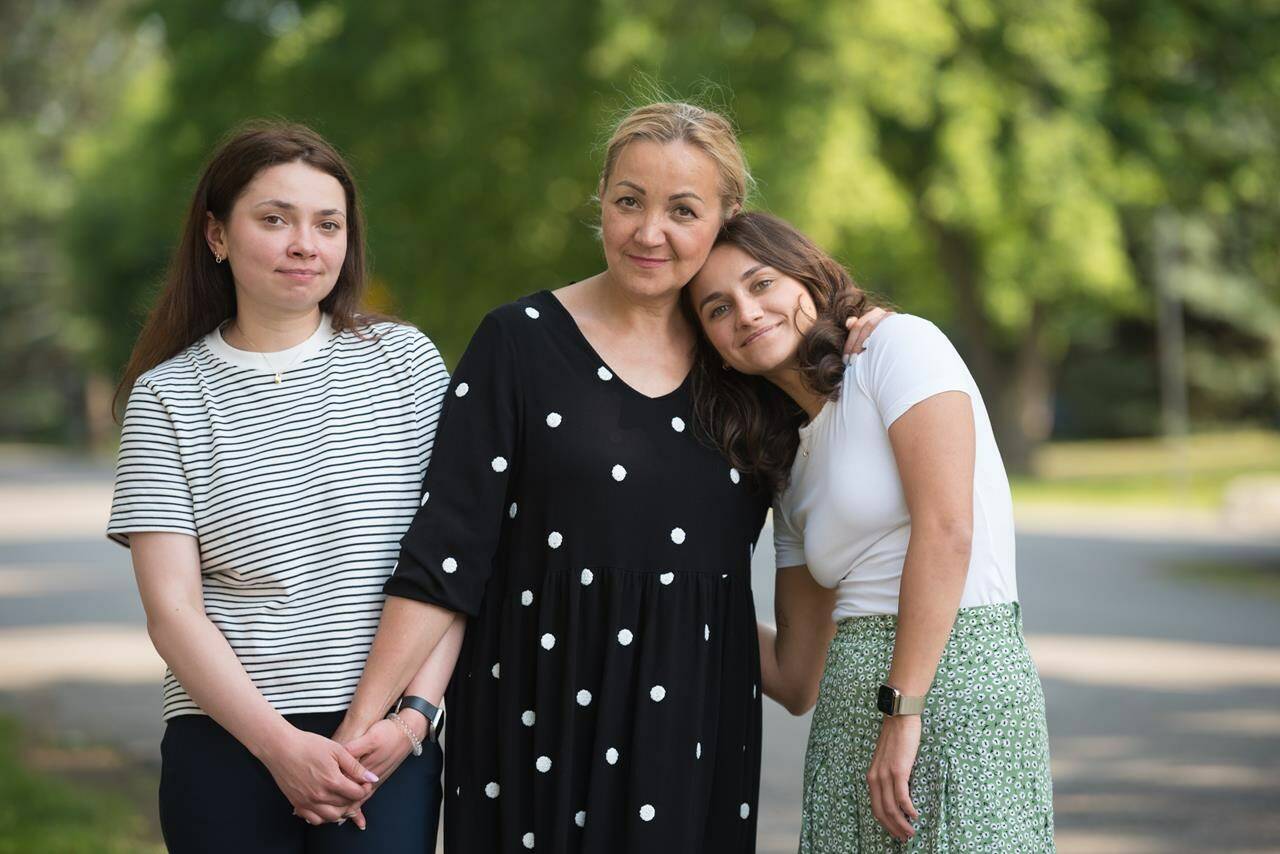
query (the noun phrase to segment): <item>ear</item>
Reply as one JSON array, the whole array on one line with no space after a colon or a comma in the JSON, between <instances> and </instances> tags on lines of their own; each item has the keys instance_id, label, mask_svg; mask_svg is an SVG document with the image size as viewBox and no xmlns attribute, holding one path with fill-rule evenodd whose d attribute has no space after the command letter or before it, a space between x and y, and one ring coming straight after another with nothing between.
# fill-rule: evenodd
<instances>
[{"instance_id":1,"label":"ear","mask_svg":"<svg viewBox=\"0 0 1280 854\"><path fill-rule=\"evenodd\" d=\"M228 254L227 250L226 231L224 224L215 218L211 211L206 213L205 233L206 241L212 253L225 258Z\"/></svg>"},{"instance_id":2,"label":"ear","mask_svg":"<svg viewBox=\"0 0 1280 854\"><path fill-rule=\"evenodd\" d=\"M727 221L738 215L741 211L742 207L740 203L734 203L730 209L726 213L724 217L724 221Z\"/></svg>"}]
</instances>

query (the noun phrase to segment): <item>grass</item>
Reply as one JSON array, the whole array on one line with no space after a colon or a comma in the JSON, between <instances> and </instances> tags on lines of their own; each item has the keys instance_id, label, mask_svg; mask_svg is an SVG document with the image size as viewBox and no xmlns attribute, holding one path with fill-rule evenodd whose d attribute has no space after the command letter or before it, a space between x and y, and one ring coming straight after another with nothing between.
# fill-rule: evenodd
<instances>
[{"instance_id":1,"label":"grass","mask_svg":"<svg viewBox=\"0 0 1280 854\"><path fill-rule=\"evenodd\" d=\"M1157 439L1068 442L1049 443L1037 453L1034 477L1012 477L1014 499L1021 503L1077 503L1121 505L1220 507L1231 482L1244 475L1269 475L1280 479L1280 432L1256 430L1192 435L1179 444Z\"/></svg>"},{"instance_id":2,"label":"grass","mask_svg":"<svg viewBox=\"0 0 1280 854\"><path fill-rule=\"evenodd\" d=\"M154 797L155 776L128 766L112 751L99 748L66 749L25 745L23 732L13 720L0 717L0 854L91 854L150 854L163 851L151 823L137 806L141 797Z\"/></svg>"}]
</instances>

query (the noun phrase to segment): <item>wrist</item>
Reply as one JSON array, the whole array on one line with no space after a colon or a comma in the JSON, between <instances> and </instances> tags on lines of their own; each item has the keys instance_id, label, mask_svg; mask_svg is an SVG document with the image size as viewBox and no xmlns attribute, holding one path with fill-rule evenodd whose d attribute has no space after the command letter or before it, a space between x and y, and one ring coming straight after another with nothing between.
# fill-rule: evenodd
<instances>
[{"instance_id":1,"label":"wrist","mask_svg":"<svg viewBox=\"0 0 1280 854\"><path fill-rule=\"evenodd\" d=\"M420 742L426 740L429 733L429 722L423 714L415 709L406 706L401 708L397 713L399 717L413 732Z\"/></svg>"},{"instance_id":2,"label":"wrist","mask_svg":"<svg viewBox=\"0 0 1280 854\"><path fill-rule=\"evenodd\" d=\"M245 746L254 757L268 765L281 750L289 750L292 742L300 732L281 716L277 715L275 719L254 738L249 741L245 742Z\"/></svg>"}]
</instances>

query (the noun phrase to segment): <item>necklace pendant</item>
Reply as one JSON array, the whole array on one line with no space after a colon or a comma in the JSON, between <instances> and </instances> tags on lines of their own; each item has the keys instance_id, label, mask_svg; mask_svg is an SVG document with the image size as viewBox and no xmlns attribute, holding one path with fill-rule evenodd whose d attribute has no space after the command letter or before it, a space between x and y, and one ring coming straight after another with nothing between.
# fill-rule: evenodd
<instances>
[{"instance_id":1,"label":"necklace pendant","mask_svg":"<svg viewBox=\"0 0 1280 854\"><path fill-rule=\"evenodd\" d=\"M275 384L280 385L282 384L282 377L280 373L276 373L274 378Z\"/></svg>"}]
</instances>

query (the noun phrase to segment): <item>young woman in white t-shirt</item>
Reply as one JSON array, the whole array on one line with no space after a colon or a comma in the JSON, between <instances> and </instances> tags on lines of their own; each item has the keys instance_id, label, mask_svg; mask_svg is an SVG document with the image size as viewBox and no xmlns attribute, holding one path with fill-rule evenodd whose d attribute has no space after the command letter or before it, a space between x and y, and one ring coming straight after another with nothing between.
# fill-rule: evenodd
<instances>
[{"instance_id":1,"label":"young woman in white t-shirt","mask_svg":"<svg viewBox=\"0 0 1280 854\"><path fill-rule=\"evenodd\" d=\"M790 225L767 214L749 213L727 222L705 266L687 288L686 301L703 333L693 379L698 422L740 470L751 472L774 490L777 628L760 626L761 666L765 692L798 715L817 703L807 752L801 851L1047 851L1053 848L1052 796L1042 689L1022 635L1015 576L1012 510L1008 483L981 395L948 338L927 320L903 314L884 319L859 355L842 357L847 320L871 305L843 268Z\"/></svg>"},{"instance_id":2,"label":"young woman in white t-shirt","mask_svg":"<svg viewBox=\"0 0 1280 854\"><path fill-rule=\"evenodd\" d=\"M231 135L213 154L196 187L166 281L139 337L119 389L128 393L108 535L130 549L152 641L166 664L159 817L167 846L173 852L379 851L421 854L434 848L440 793L439 709L461 642L462 622L457 620L409 686L395 713L346 745L331 740L354 693L376 630L401 536L426 496L419 494L449 376L431 341L411 326L368 316L360 308L367 277L362 217L351 172L333 146L304 126L263 122Z\"/></svg>"}]
</instances>

